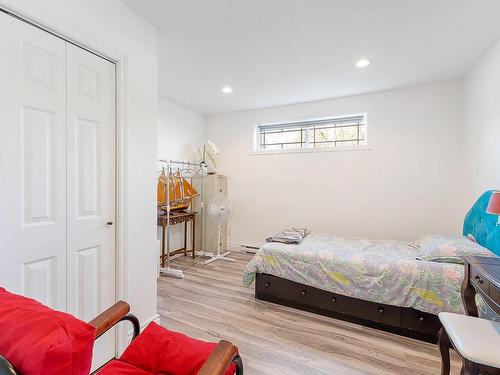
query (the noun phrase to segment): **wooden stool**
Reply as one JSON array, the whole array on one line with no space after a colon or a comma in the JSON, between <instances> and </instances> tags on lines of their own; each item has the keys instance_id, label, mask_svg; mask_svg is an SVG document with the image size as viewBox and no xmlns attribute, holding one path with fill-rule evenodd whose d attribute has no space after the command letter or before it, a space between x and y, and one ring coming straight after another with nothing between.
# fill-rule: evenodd
<instances>
[{"instance_id":1,"label":"wooden stool","mask_svg":"<svg viewBox=\"0 0 500 375\"><path fill-rule=\"evenodd\" d=\"M490 374L500 374L500 322L463 315L444 312L439 314L439 318L443 326L439 334L439 347L441 352L442 362L442 366L441 375L447 375L450 373L449 359L449 350L450 344L454 347L462 359L463 363L461 373L463 375Z\"/></svg>"}]
</instances>

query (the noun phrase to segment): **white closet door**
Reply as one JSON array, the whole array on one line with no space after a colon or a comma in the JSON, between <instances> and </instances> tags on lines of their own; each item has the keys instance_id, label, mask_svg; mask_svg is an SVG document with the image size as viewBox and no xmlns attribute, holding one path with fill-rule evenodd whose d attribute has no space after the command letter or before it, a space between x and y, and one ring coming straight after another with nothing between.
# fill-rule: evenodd
<instances>
[{"instance_id":1,"label":"white closet door","mask_svg":"<svg viewBox=\"0 0 500 375\"><path fill-rule=\"evenodd\" d=\"M66 117L65 42L43 31L0 12L0 234L0 285L11 291L32 297L49 306L62 310L66 310Z\"/></svg>"},{"instance_id":2,"label":"white closet door","mask_svg":"<svg viewBox=\"0 0 500 375\"><path fill-rule=\"evenodd\" d=\"M68 239L67 268L68 282L67 299L69 312L86 321L91 319L115 302L115 125L115 65L97 56L67 42L66 52L67 60L67 140L67 205ZM115 334L114 329L97 341L94 348L94 368L103 364L115 355Z\"/></svg>"}]
</instances>

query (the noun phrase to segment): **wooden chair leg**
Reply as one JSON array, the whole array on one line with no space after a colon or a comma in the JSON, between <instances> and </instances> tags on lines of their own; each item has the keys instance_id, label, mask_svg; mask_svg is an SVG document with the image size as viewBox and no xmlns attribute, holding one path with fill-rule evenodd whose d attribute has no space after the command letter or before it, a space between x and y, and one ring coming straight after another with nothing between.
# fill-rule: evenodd
<instances>
[{"instance_id":1,"label":"wooden chair leg","mask_svg":"<svg viewBox=\"0 0 500 375\"><path fill-rule=\"evenodd\" d=\"M451 343L445 329L441 327L438 334L438 342L441 358L442 363L441 364L441 375L450 375L450 355L449 351L451 347Z\"/></svg>"},{"instance_id":2,"label":"wooden chair leg","mask_svg":"<svg viewBox=\"0 0 500 375\"><path fill-rule=\"evenodd\" d=\"M468 360L464 358L462 363L461 374L462 375L478 375L479 373L479 365L476 363Z\"/></svg>"}]
</instances>

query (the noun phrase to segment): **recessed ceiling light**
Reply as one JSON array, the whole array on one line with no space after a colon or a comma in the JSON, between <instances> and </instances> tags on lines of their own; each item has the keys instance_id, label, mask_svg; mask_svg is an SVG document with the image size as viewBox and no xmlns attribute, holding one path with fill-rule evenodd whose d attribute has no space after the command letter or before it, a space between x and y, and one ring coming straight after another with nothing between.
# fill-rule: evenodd
<instances>
[{"instance_id":1,"label":"recessed ceiling light","mask_svg":"<svg viewBox=\"0 0 500 375\"><path fill-rule=\"evenodd\" d=\"M360 68L364 68L368 66L370 63L370 61L366 59L361 59L355 63L356 67Z\"/></svg>"},{"instance_id":2,"label":"recessed ceiling light","mask_svg":"<svg viewBox=\"0 0 500 375\"><path fill-rule=\"evenodd\" d=\"M232 91L233 91L231 87L227 86L225 87L223 87L222 90L223 93L228 94L232 93Z\"/></svg>"}]
</instances>

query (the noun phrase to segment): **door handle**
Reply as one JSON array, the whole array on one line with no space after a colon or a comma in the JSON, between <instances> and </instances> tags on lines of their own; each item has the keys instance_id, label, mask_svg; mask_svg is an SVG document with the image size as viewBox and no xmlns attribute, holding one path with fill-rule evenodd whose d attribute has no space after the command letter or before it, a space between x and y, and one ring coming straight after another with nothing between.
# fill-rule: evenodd
<instances>
[{"instance_id":1,"label":"door handle","mask_svg":"<svg viewBox=\"0 0 500 375\"><path fill-rule=\"evenodd\" d=\"M112 221L108 221L106 224L106 225L111 226L113 225L113 222Z\"/></svg>"}]
</instances>

